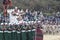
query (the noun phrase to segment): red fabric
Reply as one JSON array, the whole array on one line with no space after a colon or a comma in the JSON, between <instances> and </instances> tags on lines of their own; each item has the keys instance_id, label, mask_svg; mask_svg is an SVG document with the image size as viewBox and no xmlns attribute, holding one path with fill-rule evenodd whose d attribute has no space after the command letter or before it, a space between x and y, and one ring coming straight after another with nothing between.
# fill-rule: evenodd
<instances>
[{"instance_id":1,"label":"red fabric","mask_svg":"<svg viewBox=\"0 0 60 40\"><path fill-rule=\"evenodd\" d=\"M4 2L3 0L3 5L7 5L12 6L12 1L10 0L5 0Z\"/></svg>"},{"instance_id":2,"label":"red fabric","mask_svg":"<svg viewBox=\"0 0 60 40\"><path fill-rule=\"evenodd\" d=\"M38 28L36 29L35 40L43 40L43 35L42 30L39 29L41 28Z\"/></svg>"},{"instance_id":3,"label":"red fabric","mask_svg":"<svg viewBox=\"0 0 60 40\"><path fill-rule=\"evenodd\" d=\"M36 37L36 39L34 40L42 40L44 39L40 37Z\"/></svg>"},{"instance_id":4,"label":"red fabric","mask_svg":"<svg viewBox=\"0 0 60 40\"><path fill-rule=\"evenodd\" d=\"M12 2L10 0L9 5L10 6L12 6Z\"/></svg>"},{"instance_id":5,"label":"red fabric","mask_svg":"<svg viewBox=\"0 0 60 40\"><path fill-rule=\"evenodd\" d=\"M7 15L7 11L5 11L4 14L5 18Z\"/></svg>"},{"instance_id":6,"label":"red fabric","mask_svg":"<svg viewBox=\"0 0 60 40\"><path fill-rule=\"evenodd\" d=\"M8 6L12 6L12 4L11 0L5 0L5 2L3 4L4 16L7 16L7 10Z\"/></svg>"}]
</instances>

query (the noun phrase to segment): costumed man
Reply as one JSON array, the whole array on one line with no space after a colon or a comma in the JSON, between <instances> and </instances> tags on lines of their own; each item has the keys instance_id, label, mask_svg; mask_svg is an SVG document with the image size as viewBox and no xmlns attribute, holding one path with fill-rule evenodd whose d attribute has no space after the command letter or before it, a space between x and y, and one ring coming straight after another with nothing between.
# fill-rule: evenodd
<instances>
[{"instance_id":1,"label":"costumed man","mask_svg":"<svg viewBox=\"0 0 60 40\"><path fill-rule=\"evenodd\" d=\"M43 40L43 36L42 27L40 25L40 28L38 24L37 26L38 26L36 29L35 36L35 40Z\"/></svg>"},{"instance_id":2,"label":"costumed man","mask_svg":"<svg viewBox=\"0 0 60 40\"><path fill-rule=\"evenodd\" d=\"M12 12L13 15L18 16L20 12L21 11L17 8L19 7L15 7L15 8Z\"/></svg>"},{"instance_id":3,"label":"costumed man","mask_svg":"<svg viewBox=\"0 0 60 40\"><path fill-rule=\"evenodd\" d=\"M3 11L5 18L7 15L7 8L10 6L12 6L12 4L11 0L3 0Z\"/></svg>"}]
</instances>

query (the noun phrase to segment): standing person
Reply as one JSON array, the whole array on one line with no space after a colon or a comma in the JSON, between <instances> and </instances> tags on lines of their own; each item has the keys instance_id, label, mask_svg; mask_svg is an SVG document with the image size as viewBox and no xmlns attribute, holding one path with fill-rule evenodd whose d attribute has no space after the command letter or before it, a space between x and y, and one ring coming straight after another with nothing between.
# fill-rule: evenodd
<instances>
[{"instance_id":1,"label":"standing person","mask_svg":"<svg viewBox=\"0 0 60 40\"><path fill-rule=\"evenodd\" d=\"M12 6L12 4L11 0L3 0L3 10L4 16L7 16L7 10L8 6Z\"/></svg>"},{"instance_id":2,"label":"standing person","mask_svg":"<svg viewBox=\"0 0 60 40\"><path fill-rule=\"evenodd\" d=\"M42 28L38 26L36 29L35 36L35 40L43 40L43 33L41 29Z\"/></svg>"}]
</instances>

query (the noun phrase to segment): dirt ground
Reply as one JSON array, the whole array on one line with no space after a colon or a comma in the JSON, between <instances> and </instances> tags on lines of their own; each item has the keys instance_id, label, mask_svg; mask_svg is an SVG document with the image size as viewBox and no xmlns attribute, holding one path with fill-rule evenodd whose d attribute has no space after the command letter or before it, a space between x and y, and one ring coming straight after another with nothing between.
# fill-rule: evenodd
<instances>
[{"instance_id":1,"label":"dirt ground","mask_svg":"<svg viewBox=\"0 0 60 40\"><path fill-rule=\"evenodd\" d=\"M44 36L43 40L60 40L60 35L46 35L48 34L44 35Z\"/></svg>"}]
</instances>

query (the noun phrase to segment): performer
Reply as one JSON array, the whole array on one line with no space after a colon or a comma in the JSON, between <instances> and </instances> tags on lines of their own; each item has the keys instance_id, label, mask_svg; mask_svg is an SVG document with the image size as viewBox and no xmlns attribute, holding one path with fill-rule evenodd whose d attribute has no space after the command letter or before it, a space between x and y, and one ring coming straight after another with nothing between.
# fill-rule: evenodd
<instances>
[{"instance_id":1,"label":"performer","mask_svg":"<svg viewBox=\"0 0 60 40\"><path fill-rule=\"evenodd\" d=\"M36 29L35 36L35 40L43 40L43 33L41 29L41 27L37 27Z\"/></svg>"},{"instance_id":2,"label":"performer","mask_svg":"<svg viewBox=\"0 0 60 40\"><path fill-rule=\"evenodd\" d=\"M7 16L7 10L8 6L12 6L12 4L11 0L3 0L3 10L4 16Z\"/></svg>"}]
</instances>

